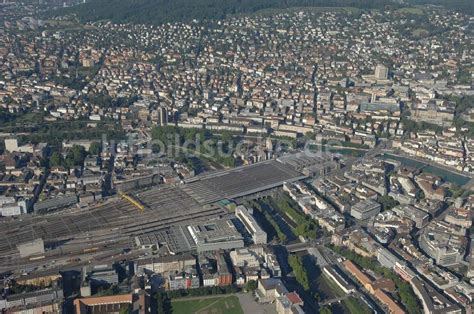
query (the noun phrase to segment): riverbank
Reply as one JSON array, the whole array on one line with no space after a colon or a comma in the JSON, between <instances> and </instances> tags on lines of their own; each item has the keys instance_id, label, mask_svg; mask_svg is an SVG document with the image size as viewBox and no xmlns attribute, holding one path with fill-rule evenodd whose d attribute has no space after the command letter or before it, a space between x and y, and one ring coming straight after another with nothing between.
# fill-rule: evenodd
<instances>
[{"instance_id":1,"label":"riverbank","mask_svg":"<svg viewBox=\"0 0 474 314\"><path fill-rule=\"evenodd\" d=\"M434 165L433 163L429 163L429 161L423 161L408 156L400 155L393 153L385 153L380 156L384 159L390 159L400 161L404 165L409 167L413 167L418 169L423 168L423 171L427 172L440 177L444 180L458 185L460 186L464 186L468 185L472 178L472 177L467 174L462 174L459 172L448 168L441 165Z\"/></svg>"}]
</instances>

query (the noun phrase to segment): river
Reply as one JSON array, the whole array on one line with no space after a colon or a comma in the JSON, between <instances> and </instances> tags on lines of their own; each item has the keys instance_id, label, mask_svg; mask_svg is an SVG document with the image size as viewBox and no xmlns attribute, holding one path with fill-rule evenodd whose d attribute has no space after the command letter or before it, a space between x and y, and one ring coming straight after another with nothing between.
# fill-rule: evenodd
<instances>
[{"instance_id":1,"label":"river","mask_svg":"<svg viewBox=\"0 0 474 314\"><path fill-rule=\"evenodd\" d=\"M470 181L470 177L452 172L442 168L423 162L404 157L386 153L381 156L381 158L386 159L391 159L395 160L400 161L403 165L416 168L420 168L424 166L423 171L427 172L440 177L444 180L448 182L454 183L460 186L462 186L466 184Z\"/></svg>"}]
</instances>

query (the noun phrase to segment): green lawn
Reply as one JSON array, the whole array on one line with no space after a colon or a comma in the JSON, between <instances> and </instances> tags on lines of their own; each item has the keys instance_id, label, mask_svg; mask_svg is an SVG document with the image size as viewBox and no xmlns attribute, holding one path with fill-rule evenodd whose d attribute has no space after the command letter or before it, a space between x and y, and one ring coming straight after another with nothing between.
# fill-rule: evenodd
<instances>
[{"instance_id":1,"label":"green lawn","mask_svg":"<svg viewBox=\"0 0 474 314\"><path fill-rule=\"evenodd\" d=\"M193 313L198 314L243 314L243 311L240 305L238 298L235 296L228 296L224 297L209 298L197 299L178 299L172 300L172 314L189 314Z\"/></svg>"}]
</instances>

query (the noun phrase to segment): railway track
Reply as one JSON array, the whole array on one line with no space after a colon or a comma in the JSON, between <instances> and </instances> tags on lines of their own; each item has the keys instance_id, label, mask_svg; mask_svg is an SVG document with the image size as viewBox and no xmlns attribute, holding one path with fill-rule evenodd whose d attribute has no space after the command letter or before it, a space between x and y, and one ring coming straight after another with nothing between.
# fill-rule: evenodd
<instances>
[{"instance_id":1,"label":"railway track","mask_svg":"<svg viewBox=\"0 0 474 314\"><path fill-rule=\"evenodd\" d=\"M62 268L77 265L87 264L91 261L98 260L102 262L124 257L120 253L125 248L133 248L133 240L135 236L155 231L186 222L210 219L226 213L223 208L216 206L200 206L195 200L179 187L166 186L162 188L155 188L133 195L147 206L143 212L137 211L136 207L124 200L110 200L94 207L61 213L55 213L44 215L27 216L21 219L6 220L0 221L0 235L5 240L0 243L0 271L35 269L35 272L45 271L55 267L59 263L63 264ZM45 253L32 258L21 258L15 245L36 239L41 237L45 243ZM134 249L133 254L139 251Z\"/></svg>"}]
</instances>

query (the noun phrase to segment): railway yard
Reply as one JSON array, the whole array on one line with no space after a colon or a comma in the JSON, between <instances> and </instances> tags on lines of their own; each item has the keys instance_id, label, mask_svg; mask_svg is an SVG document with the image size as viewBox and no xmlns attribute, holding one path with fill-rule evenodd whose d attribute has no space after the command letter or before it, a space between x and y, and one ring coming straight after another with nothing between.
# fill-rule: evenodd
<instances>
[{"instance_id":1,"label":"railway yard","mask_svg":"<svg viewBox=\"0 0 474 314\"><path fill-rule=\"evenodd\" d=\"M172 225L203 219L209 219L225 213L219 206L209 206L201 207L178 187L174 186L164 186L139 193L136 197L145 204L147 209L141 213L136 207L122 199L117 198L95 207L75 213L60 215L56 214L30 217L26 219L10 221L4 221L0 233L5 240L0 244L0 263L2 272L19 265L24 265L27 270L45 260L55 260L66 257L66 261L77 261L85 256L88 258L109 253L115 255L124 249L133 247L132 237L144 233L157 230ZM38 238L43 238L45 245L45 258L36 260L32 257L28 258L21 258L16 248L17 244L31 241Z\"/></svg>"},{"instance_id":2,"label":"railway yard","mask_svg":"<svg viewBox=\"0 0 474 314\"><path fill-rule=\"evenodd\" d=\"M166 242L168 247L179 252L191 248L185 235L175 236L178 230L183 230L175 226L213 219L228 214L228 210L217 203L220 199L232 198L264 191L281 185L286 181L293 181L305 178L302 174L283 164L276 161L271 161L212 173L197 177L191 182L175 185L160 185L132 193L127 197L113 197L91 207L86 208L54 212L46 215L34 215L0 221L0 236L5 240L0 243L0 273L8 272L15 269L23 274L77 268L94 261L109 262L137 258L148 253L136 243L155 239ZM41 238L44 242L44 253L21 257L17 245L35 240Z\"/></svg>"}]
</instances>

